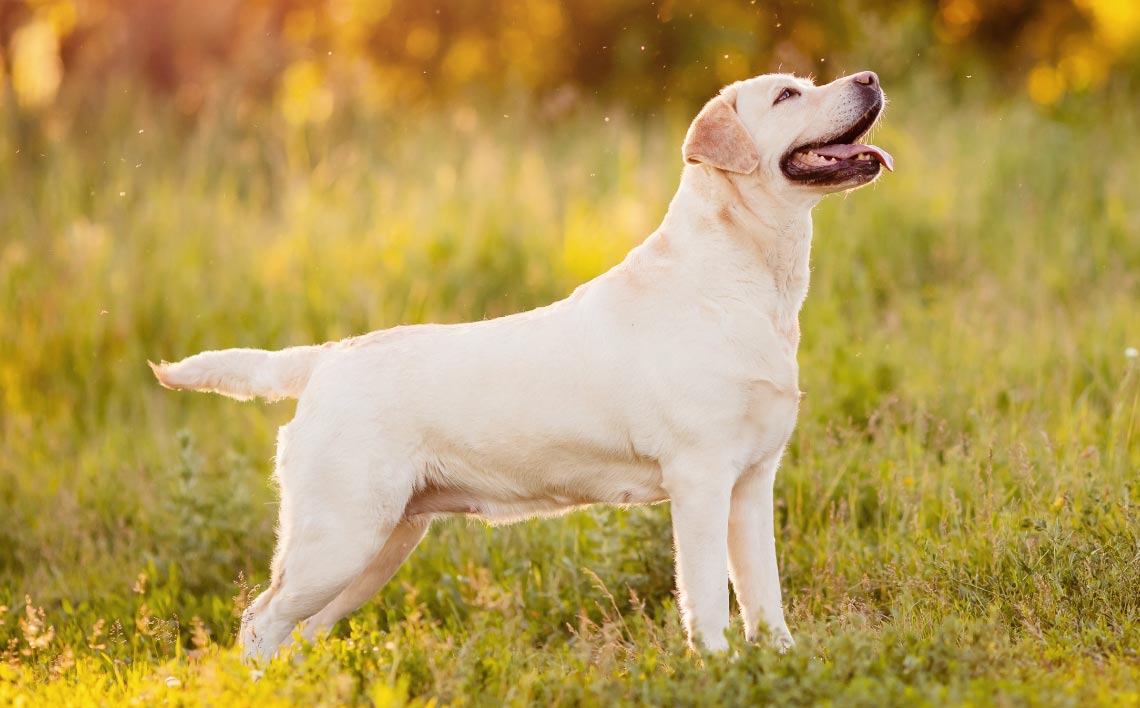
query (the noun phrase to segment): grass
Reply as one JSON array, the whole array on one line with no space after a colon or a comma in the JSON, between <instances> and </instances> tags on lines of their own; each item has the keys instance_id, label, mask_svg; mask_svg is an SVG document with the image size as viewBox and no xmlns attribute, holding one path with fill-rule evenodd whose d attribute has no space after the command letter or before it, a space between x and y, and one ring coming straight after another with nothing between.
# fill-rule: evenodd
<instances>
[{"instance_id":1,"label":"grass","mask_svg":"<svg viewBox=\"0 0 1140 708\"><path fill-rule=\"evenodd\" d=\"M876 141L894 153L900 170L855 195L829 198L817 211L812 289L802 316L801 385L808 395L778 482L778 541L789 623L799 645L785 656L734 639L733 657L688 654L674 604L668 508L600 509L493 530L454 519L439 523L392 583L330 638L251 680L233 648L238 610L266 579L275 511L268 475L276 427L289 419L292 405L239 404L219 397L174 394L156 387L144 361L226 346L280 347L335 338L401 323L489 317L549 302L614 262L656 226L676 185L686 113L638 117L588 106L554 122L533 111L452 106L401 118L348 112L324 127L294 130L247 104L189 127L163 106L132 98L31 119L0 108L0 516L0 705L418 704L909 705L1140 706L1140 363L1124 351L1140 345L1140 147L1132 136L1140 117L1133 95L1113 94L1047 114L1019 102L967 95L955 103L917 83L899 89Z\"/></svg>"}]
</instances>

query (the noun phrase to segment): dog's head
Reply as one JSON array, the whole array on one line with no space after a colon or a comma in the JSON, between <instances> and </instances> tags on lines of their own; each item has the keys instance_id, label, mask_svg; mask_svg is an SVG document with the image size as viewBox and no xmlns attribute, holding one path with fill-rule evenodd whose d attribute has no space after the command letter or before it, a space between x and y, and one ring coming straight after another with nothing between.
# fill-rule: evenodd
<instances>
[{"instance_id":1,"label":"dog's head","mask_svg":"<svg viewBox=\"0 0 1140 708\"><path fill-rule=\"evenodd\" d=\"M856 142L877 122L886 99L874 72L861 72L821 86L788 74L765 75L732 84L707 103L690 126L682 151L687 164L701 164L725 171L763 179L768 186L822 194L859 187L874 180L884 167L893 170L893 158L880 148Z\"/></svg>"}]
</instances>

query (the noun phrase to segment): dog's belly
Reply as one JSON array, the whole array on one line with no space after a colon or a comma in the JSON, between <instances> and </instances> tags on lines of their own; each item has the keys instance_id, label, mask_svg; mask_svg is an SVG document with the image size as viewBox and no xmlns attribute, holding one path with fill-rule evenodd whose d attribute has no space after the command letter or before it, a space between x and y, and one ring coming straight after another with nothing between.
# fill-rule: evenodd
<instances>
[{"instance_id":1,"label":"dog's belly","mask_svg":"<svg viewBox=\"0 0 1140 708\"><path fill-rule=\"evenodd\" d=\"M410 517L425 514L464 514L496 523L506 523L532 517L554 515L592 504L631 505L651 504L667 500L667 495L661 484L660 467L653 461L638 461L629 463L583 464L571 469L564 460L555 460L541 469L521 474L519 470L499 468L494 472L454 464L442 472L426 476L406 507L405 515Z\"/></svg>"}]
</instances>

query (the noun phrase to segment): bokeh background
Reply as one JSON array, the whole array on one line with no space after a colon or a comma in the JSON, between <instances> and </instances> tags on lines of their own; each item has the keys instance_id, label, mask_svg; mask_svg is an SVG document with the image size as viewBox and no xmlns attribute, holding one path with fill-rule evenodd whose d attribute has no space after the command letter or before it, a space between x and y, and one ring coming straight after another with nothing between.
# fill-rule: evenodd
<instances>
[{"instance_id":1,"label":"bokeh background","mask_svg":"<svg viewBox=\"0 0 1140 708\"><path fill-rule=\"evenodd\" d=\"M1134 3L1114 0L1013 0L996 4L969 0L904 0L897 2L805 2L525 0L479 3L426 3L398 0L218 0L205 4L191 0L12 0L0 6L0 35L14 99L27 111L103 98L112 83L158 94L192 118L223 104L253 112L251 105L274 104L292 124L329 121L338 108L383 110L413 102L454 100L458 96L522 93L548 103L551 111L569 110L578 98L601 99L652 111L666 101L697 101L721 84L778 68L827 78L846 70L853 59L874 67L890 81L922 68L946 90L964 90L968 78L1052 107L1071 95L1096 94L1112 80L1135 79L1140 12Z\"/></svg>"},{"instance_id":2,"label":"bokeh background","mask_svg":"<svg viewBox=\"0 0 1140 708\"><path fill-rule=\"evenodd\" d=\"M430 3L395 0L7 0L0 3L0 704L403 705L406 699L464 704L869 705L1140 705L1140 363L1140 3L1094 0L836 2L547 0ZM494 530L460 520L440 521L393 582L327 641L251 683L231 650L239 610L266 580L277 500L268 478L276 429L294 408L160 390L144 362L229 346L276 348L334 339L394 325L482 319L546 304L614 264L658 225L678 181L682 135L701 104L727 82L781 69L828 80L863 68L878 71L891 102L873 140L896 156L897 171L852 195L829 197L816 209L812 288L802 315L801 383L807 395L777 483L777 536L789 624L800 645L784 657L733 638L737 660L687 654L674 602L668 507L591 510Z\"/></svg>"}]
</instances>

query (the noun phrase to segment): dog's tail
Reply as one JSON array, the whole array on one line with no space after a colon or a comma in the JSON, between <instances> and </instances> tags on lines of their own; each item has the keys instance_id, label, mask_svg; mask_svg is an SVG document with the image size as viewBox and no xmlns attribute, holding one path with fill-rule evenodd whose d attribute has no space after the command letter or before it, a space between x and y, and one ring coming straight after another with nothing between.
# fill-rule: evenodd
<instances>
[{"instance_id":1,"label":"dog's tail","mask_svg":"<svg viewBox=\"0 0 1140 708\"><path fill-rule=\"evenodd\" d=\"M305 388L312 373L326 348L322 346L300 346L278 351L269 351L253 349L232 349L204 352L174 363L148 364L161 384L168 389L213 392L240 400L247 400L258 397L274 400L299 397Z\"/></svg>"}]
</instances>

